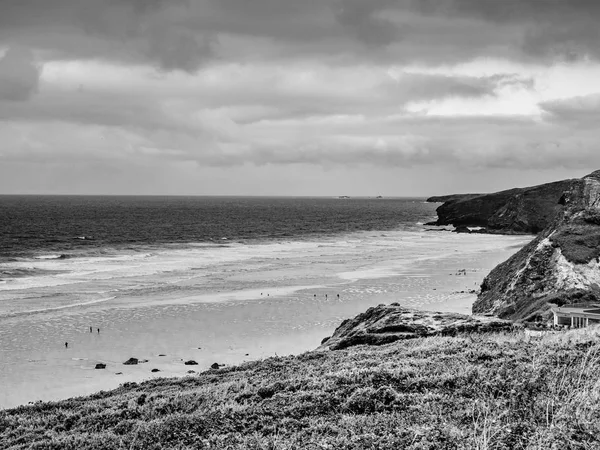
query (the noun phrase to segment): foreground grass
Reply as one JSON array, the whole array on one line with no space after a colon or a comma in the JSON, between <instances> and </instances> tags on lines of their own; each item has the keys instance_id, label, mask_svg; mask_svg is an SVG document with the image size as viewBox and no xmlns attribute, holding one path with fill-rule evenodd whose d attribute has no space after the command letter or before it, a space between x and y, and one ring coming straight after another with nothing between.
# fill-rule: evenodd
<instances>
[{"instance_id":1,"label":"foreground grass","mask_svg":"<svg viewBox=\"0 0 600 450\"><path fill-rule=\"evenodd\" d=\"M296 449L551 449L600 448L600 343L596 329L531 338L522 332L508 334L437 337L400 342L380 347L359 347L327 353L308 353L295 357L273 358L175 380L154 380L139 384L131 383L113 391L55 403L42 403L0 412L0 448L29 449L176 449L193 448Z\"/></svg>"}]
</instances>

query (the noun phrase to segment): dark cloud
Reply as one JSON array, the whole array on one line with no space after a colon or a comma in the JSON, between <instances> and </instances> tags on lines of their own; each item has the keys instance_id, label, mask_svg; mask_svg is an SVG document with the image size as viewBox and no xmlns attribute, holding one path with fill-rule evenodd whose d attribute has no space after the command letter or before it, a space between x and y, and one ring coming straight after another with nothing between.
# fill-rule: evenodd
<instances>
[{"instance_id":1,"label":"dark cloud","mask_svg":"<svg viewBox=\"0 0 600 450\"><path fill-rule=\"evenodd\" d=\"M0 19L0 42L20 42L47 51L51 58L69 59L74 58L99 58L127 62L148 62L166 70L179 69L191 72L195 71L207 60L213 57L215 40L205 33L199 33L181 26L180 21L184 19L189 8L188 0L54 0L51 5L44 0L2 0Z\"/></svg>"},{"instance_id":2,"label":"dark cloud","mask_svg":"<svg viewBox=\"0 0 600 450\"><path fill-rule=\"evenodd\" d=\"M399 75L396 84L390 87L390 91L398 93L406 99L414 101L440 99L448 97L479 97L487 95L492 95L500 82L504 81L504 77L483 77L453 76L407 73Z\"/></svg>"},{"instance_id":3,"label":"dark cloud","mask_svg":"<svg viewBox=\"0 0 600 450\"><path fill-rule=\"evenodd\" d=\"M575 97L564 99L543 102L539 105L544 111L550 115L549 120L558 123L567 124L571 126L587 127L596 125L600 119L600 94L591 94L593 95Z\"/></svg>"},{"instance_id":4,"label":"dark cloud","mask_svg":"<svg viewBox=\"0 0 600 450\"><path fill-rule=\"evenodd\" d=\"M559 58L568 60L600 57L600 31L598 24L600 17L600 2L593 0L451 0L444 1L432 0L413 0L411 7L425 15L435 15L453 18L471 18L505 26L516 26L520 35L519 48L529 56Z\"/></svg>"},{"instance_id":5,"label":"dark cloud","mask_svg":"<svg viewBox=\"0 0 600 450\"><path fill-rule=\"evenodd\" d=\"M421 62L429 64L459 61L480 56L555 58L572 59L600 56L600 2L549 0L283 0L53 0L50 8L47 0L1 0L0 44L17 43L45 51L49 59L104 59L121 62L151 64L165 70L181 69L192 73L214 59L271 58L281 60L308 57L340 61Z\"/></svg>"},{"instance_id":6,"label":"dark cloud","mask_svg":"<svg viewBox=\"0 0 600 450\"><path fill-rule=\"evenodd\" d=\"M47 59L103 59L120 62L152 64L165 70L180 69L193 72L215 58L227 57L238 60L250 57L282 60L307 57L340 61L346 60L413 61L447 61L488 51L496 45L500 48L510 47L507 34L488 27L475 27L421 14L406 1L380 0L221 0L151 0L52 0L52 8L45 0L2 0L0 19L0 43L17 43L44 50ZM222 42L229 43L230 47L224 48Z\"/></svg>"},{"instance_id":7,"label":"dark cloud","mask_svg":"<svg viewBox=\"0 0 600 450\"><path fill-rule=\"evenodd\" d=\"M27 100L37 91L38 87L40 72L34 61L31 51L25 48L11 47L0 60L0 100L19 101L23 101Z\"/></svg>"},{"instance_id":8,"label":"dark cloud","mask_svg":"<svg viewBox=\"0 0 600 450\"><path fill-rule=\"evenodd\" d=\"M597 16L600 12L600 4L594 0L507 0L502 1L492 0L449 0L442 2L431 0L415 0L414 5L423 4L431 10L436 8L446 13L453 11L461 15L470 15L482 18L489 21L502 22L561 21L581 20L582 17ZM437 2L438 7L434 6Z\"/></svg>"},{"instance_id":9,"label":"dark cloud","mask_svg":"<svg viewBox=\"0 0 600 450\"><path fill-rule=\"evenodd\" d=\"M63 92L57 91L38 95L32 101L16 104L4 105L0 104L0 122L17 121L28 123L47 123L60 122L64 124L120 128L127 130L137 130L142 133L152 130L167 130L179 133L196 135L201 133L202 129L200 125L192 126L190 122L176 118L166 113L161 106L159 99L150 96L130 95L122 93L90 92Z\"/></svg>"},{"instance_id":10,"label":"dark cloud","mask_svg":"<svg viewBox=\"0 0 600 450\"><path fill-rule=\"evenodd\" d=\"M399 31L395 24L384 17L379 16L377 13L386 3L380 0L374 0L366 2L361 0L342 0L336 14L337 21L359 39L368 45L387 45L397 40L400 36Z\"/></svg>"}]
</instances>

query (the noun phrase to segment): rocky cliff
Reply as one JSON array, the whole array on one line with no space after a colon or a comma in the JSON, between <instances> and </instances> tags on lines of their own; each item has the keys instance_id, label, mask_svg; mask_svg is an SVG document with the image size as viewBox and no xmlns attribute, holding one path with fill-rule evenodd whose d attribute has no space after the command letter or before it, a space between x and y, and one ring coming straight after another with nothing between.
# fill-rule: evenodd
<instances>
[{"instance_id":1,"label":"rocky cliff","mask_svg":"<svg viewBox=\"0 0 600 450\"><path fill-rule=\"evenodd\" d=\"M480 294L473 306L473 313L491 313L503 318L532 320L542 318L548 313L550 304L564 304L596 302L600 300L600 170L583 178L566 182L553 183L552 187L543 189L552 194L560 187L566 188L553 205L547 199L548 209L556 214L548 226L530 243L505 262L496 267L483 281ZM518 216L514 203L507 203L504 216Z\"/></svg>"},{"instance_id":2,"label":"rocky cliff","mask_svg":"<svg viewBox=\"0 0 600 450\"><path fill-rule=\"evenodd\" d=\"M512 329L513 325L511 322L489 317L477 317L460 314L450 313L421 311L408 309L395 303L390 305L381 305L370 308L365 312L352 319L345 320L335 331L331 337L324 340L318 350L338 350L357 345L382 345L397 341L435 335L452 336L462 332L481 332L504 331Z\"/></svg>"},{"instance_id":3,"label":"rocky cliff","mask_svg":"<svg viewBox=\"0 0 600 450\"><path fill-rule=\"evenodd\" d=\"M517 188L490 194L462 194L428 198L429 202L444 202L436 211L438 215L437 225L452 225L458 228L465 227L484 227L488 232L499 233L538 233L548 226L560 209L559 200L564 192L572 188L579 180L575 179L559 181L526 188Z\"/></svg>"}]
</instances>

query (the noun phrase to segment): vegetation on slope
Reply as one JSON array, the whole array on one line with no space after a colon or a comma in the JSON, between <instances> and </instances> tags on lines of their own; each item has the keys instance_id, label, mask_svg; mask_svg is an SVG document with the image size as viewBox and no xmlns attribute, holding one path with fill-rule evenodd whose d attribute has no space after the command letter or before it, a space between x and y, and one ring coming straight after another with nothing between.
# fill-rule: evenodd
<instances>
[{"instance_id":1,"label":"vegetation on slope","mask_svg":"<svg viewBox=\"0 0 600 450\"><path fill-rule=\"evenodd\" d=\"M493 314L503 319L534 321L539 320L544 321L550 314L551 304L569 304L585 302L597 303L600 298L600 200L600 171L596 171L573 184L572 189L563 193L560 200L561 210L555 217L552 223L532 241L507 260L494 268L486 277L481 286L481 291L472 308L474 314Z\"/></svg>"},{"instance_id":2,"label":"vegetation on slope","mask_svg":"<svg viewBox=\"0 0 600 450\"><path fill-rule=\"evenodd\" d=\"M600 447L600 385L597 378L600 368L600 347L597 330L587 329L530 337L523 331L492 334L472 334L453 337L430 337L397 342L379 347L360 346L338 351L306 353L296 357L272 358L225 369L213 370L191 377L125 385L114 391L53 403L41 403L0 412L0 448L29 449L182 449L186 448L303 449L567 449Z\"/></svg>"}]
</instances>

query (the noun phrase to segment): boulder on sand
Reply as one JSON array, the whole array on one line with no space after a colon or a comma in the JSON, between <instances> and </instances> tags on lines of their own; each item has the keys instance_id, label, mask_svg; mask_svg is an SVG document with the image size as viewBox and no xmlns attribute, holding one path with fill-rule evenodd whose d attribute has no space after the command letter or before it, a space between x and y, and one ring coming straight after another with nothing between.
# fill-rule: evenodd
<instances>
[{"instance_id":1,"label":"boulder on sand","mask_svg":"<svg viewBox=\"0 0 600 450\"><path fill-rule=\"evenodd\" d=\"M197 365L199 364L195 361L193 360L189 360L184 362L185 365Z\"/></svg>"},{"instance_id":2,"label":"boulder on sand","mask_svg":"<svg viewBox=\"0 0 600 450\"><path fill-rule=\"evenodd\" d=\"M219 369L221 365L215 362L215 364L214 362L211 366L211 369Z\"/></svg>"},{"instance_id":3,"label":"boulder on sand","mask_svg":"<svg viewBox=\"0 0 600 450\"><path fill-rule=\"evenodd\" d=\"M106 368L106 364L104 363L98 363L95 365L95 369L104 369Z\"/></svg>"},{"instance_id":4,"label":"boulder on sand","mask_svg":"<svg viewBox=\"0 0 600 450\"><path fill-rule=\"evenodd\" d=\"M122 364L127 365L137 365L139 361L137 358L130 357L127 361L126 361Z\"/></svg>"}]
</instances>

